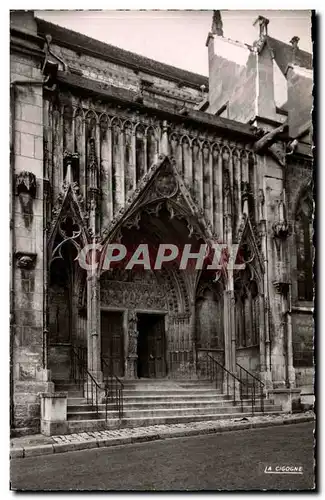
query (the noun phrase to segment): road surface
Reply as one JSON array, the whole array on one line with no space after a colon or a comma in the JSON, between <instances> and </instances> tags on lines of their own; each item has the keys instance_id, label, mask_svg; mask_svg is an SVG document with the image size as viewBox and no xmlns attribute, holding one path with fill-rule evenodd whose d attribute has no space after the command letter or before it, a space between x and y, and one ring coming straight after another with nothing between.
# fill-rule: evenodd
<instances>
[{"instance_id":1,"label":"road surface","mask_svg":"<svg viewBox=\"0 0 325 500\"><path fill-rule=\"evenodd\" d=\"M293 490L312 489L314 485L314 453L313 422L260 429L238 431L184 438L178 438L106 448L102 448L11 460L11 489L20 490L90 490L141 491L220 490L271 489ZM283 474L265 473L266 466L275 471L278 466L302 467L303 474Z\"/></svg>"}]
</instances>

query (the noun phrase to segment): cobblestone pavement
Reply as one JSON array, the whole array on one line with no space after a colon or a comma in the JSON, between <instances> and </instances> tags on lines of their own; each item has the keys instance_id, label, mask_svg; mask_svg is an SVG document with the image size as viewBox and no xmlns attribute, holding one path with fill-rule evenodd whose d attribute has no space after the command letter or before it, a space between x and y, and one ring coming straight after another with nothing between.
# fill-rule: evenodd
<instances>
[{"instance_id":1,"label":"cobblestone pavement","mask_svg":"<svg viewBox=\"0 0 325 500\"><path fill-rule=\"evenodd\" d=\"M263 415L233 419L215 420L200 422L193 422L178 424L163 424L144 427L126 428L115 430L110 430L92 431L47 437L39 434L14 438L11 441L11 448L24 448L55 444L74 444L92 442L98 440L111 440L132 438L141 436L145 439L155 436L164 437L172 437L182 433L193 432L217 432L230 427L235 429L238 426L242 427L245 423L252 425L268 426L273 424L278 425L284 422L305 417L314 418L314 412L308 411L300 414Z\"/></svg>"},{"instance_id":2,"label":"cobblestone pavement","mask_svg":"<svg viewBox=\"0 0 325 500\"><path fill-rule=\"evenodd\" d=\"M216 420L200 422L192 422L181 424L165 424L149 426L145 427L127 428L116 430L108 430L85 432L74 434L54 436L52 437L53 441L59 444L64 443L85 441L104 438L132 437L140 434L143 435L160 434L165 431L184 430L191 430L218 429L233 424L234 426L238 423L247 422L252 423L276 421L281 421L292 418L293 415L289 414L283 414L278 416L274 416L270 415L232 419ZM303 416L313 415L313 412L305 412Z\"/></svg>"}]
</instances>

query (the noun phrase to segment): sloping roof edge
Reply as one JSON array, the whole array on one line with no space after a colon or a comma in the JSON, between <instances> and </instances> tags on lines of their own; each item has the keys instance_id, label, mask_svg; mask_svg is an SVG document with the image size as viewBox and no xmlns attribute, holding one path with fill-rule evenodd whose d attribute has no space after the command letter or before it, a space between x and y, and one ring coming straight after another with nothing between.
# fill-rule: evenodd
<instances>
[{"instance_id":1,"label":"sloping roof edge","mask_svg":"<svg viewBox=\"0 0 325 500\"><path fill-rule=\"evenodd\" d=\"M296 50L295 59L293 56L293 50L292 46L286 43L274 38L267 36L267 41L269 46L272 50L274 54L275 60L281 71L285 76L288 64L294 64L301 67L308 69L313 69L313 57L310 53L300 49Z\"/></svg>"},{"instance_id":2,"label":"sloping roof edge","mask_svg":"<svg viewBox=\"0 0 325 500\"><path fill-rule=\"evenodd\" d=\"M95 57L129 67L138 71L142 71L187 85L194 88L199 89L201 85L205 85L208 89L208 77L207 77L163 63L154 60L126 50L100 41L77 32L49 22L39 18L36 19L39 35L43 35L50 34L54 43L72 49L82 49L82 52L86 53Z\"/></svg>"}]
</instances>

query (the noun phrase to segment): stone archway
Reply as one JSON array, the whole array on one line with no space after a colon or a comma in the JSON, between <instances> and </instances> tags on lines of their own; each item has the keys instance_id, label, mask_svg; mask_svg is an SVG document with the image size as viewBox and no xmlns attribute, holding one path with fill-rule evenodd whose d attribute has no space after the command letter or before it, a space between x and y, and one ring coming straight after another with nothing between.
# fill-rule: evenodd
<instances>
[{"instance_id":1,"label":"stone archway","mask_svg":"<svg viewBox=\"0 0 325 500\"><path fill-rule=\"evenodd\" d=\"M145 243L151 247L151 258L161 243L170 243L182 250L185 244L191 244L191 252L198 251L200 244L213 241L213 236L201 210L197 207L177 170L173 159L160 155L157 164L153 165L139 183L134 193L104 232L105 237L99 269L99 273L103 272L106 247L112 243L123 243L127 248L134 249L138 244ZM194 269L179 270L179 263L176 259L173 263L163 265L161 270L157 270L153 273L161 291L166 287L166 302L151 313L165 313L166 351L167 375L190 377L196 374L195 365L195 309L195 293L198 271ZM147 293L138 285L138 291L132 294L134 299L129 303L130 292L125 291L128 287L130 291L135 284L128 284L124 286L124 293L120 290L122 297L119 301L120 307L125 311L124 316L125 348L124 352L126 367L125 373L136 375L136 366L138 334L137 327L137 313L143 314L149 311L148 300L160 304L159 294L152 290ZM100 287L103 291L102 277ZM147 303L143 303L147 294ZM115 287L120 285L112 285L111 290ZM102 307L112 307L107 304Z\"/></svg>"},{"instance_id":2,"label":"stone archway","mask_svg":"<svg viewBox=\"0 0 325 500\"><path fill-rule=\"evenodd\" d=\"M144 347L143 354L146 349L153 358L154 369L144 371L151 376L154 372L158 377L164 374L169 377L188 376L193 372L194 350L191 301L192 287L195 280L191 272L180 271L177 261L163 266L161 270L145 270L140 266L129 270L125 269L125 262L121 262L117 267L102 272L100 280L100 297L102 311L122 311L124 324L123 343L124 375L131 378L136 378L140 372L137 363L139 352L139 334L142 345L146 345L143 336L144 328L150 323L155 334L148 332L151 347ZM195 248L199 243L195 237L190 237L186 222L180 219L172 219L163 202L158 206L151 205L143 209L136 219L136 228L130 223L122 227L119 233L119 242L132 249L144 241L148 244L150 255L154 260L160 242L172 241L181 248L187 241ZM108 334L102 327L101 334L103 347ZM150 361L142 359L142 364L146 367L150 365ZM159 321L152 321L159 317ZM161 348L160 343L165 344Z\"/></svg>"},{"instance_id":3,"label":"stone archway","mask_svg":"<svg viewBox=\"0 0 325 500\"><path fill-rule=\"evenodd\" d=\"M260 372L260 333L261 311L261 295L257 278L252 271L251 267L247 265L245 270L236 276L234 293L235 297L235 318L236 340L236 361L247 370L251 372Z\"/></svg>"}]
</instances>

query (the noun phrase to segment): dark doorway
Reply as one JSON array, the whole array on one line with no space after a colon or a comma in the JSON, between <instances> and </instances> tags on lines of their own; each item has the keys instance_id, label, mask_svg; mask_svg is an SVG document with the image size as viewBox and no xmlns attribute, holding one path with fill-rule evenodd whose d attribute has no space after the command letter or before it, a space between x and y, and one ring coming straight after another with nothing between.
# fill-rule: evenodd
<instances>
[{"instance_id":1,"label":"dark doorway","mask_svg":"<svg viewBox=\"0 0 325 500\"><path fill-rule=\"evenodd\" d=\"M166 359L165 352L166 348L165 343L165 320L164 315L154 314L138 314L138 330L139 334L138 339L138 346L137 351L138 357L137 374L139 378L160 378L166 376Z\"/></svg>"},{"instance_id":2,"label":"dark doorway","mask_svg":"<svg viewBox=\"0 0 325 500\"><path fill-rule=\"evenodd\" d=\"M101 345L102 369L104 376L109 375L124 376L124 345L123 338L124 340L123 323L123 313L121 312L101 311Z\"/></svg>"}]
</instances>

